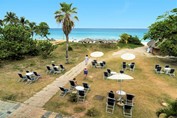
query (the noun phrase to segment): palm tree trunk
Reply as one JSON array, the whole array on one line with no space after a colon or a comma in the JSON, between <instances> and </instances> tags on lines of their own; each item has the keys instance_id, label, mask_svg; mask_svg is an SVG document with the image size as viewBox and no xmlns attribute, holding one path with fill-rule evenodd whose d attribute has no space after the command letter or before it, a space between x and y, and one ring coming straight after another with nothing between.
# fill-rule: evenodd
<instances>
[{"instance_id":1,"label":"palm tree trunk","mask_svg":"<svg viewBox=\"0 0 177 118\"><path fill-rule=\"evenodd\" d=\"M69 62L69 60L68 55L69 57L68 53L68 49L69 45L68 42L69 44L69 38L67 34L66 36L66 64L70 63Z\"/></svg>"}]
</instances>

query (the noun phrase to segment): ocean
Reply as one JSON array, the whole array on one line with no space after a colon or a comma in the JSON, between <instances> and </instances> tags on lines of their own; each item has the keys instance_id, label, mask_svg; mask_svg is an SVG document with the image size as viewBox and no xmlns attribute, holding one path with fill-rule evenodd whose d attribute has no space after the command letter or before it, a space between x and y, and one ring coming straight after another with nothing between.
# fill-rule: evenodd
<instances>
[{"instance_id":1,"label":"ocean","mask_svg":"<svg viewBox=\"0 0 177 118\"><path fill-rule=\"evenodd\" d=\"M134 36L138 36L141 41L143 42L147 42L147 40L142 40L144 35L144 34L148 32L148 29L119 29L103 28L74 28L71 32L69 36L69 37L71 41L74 40L81 40L86 38L97 39L102 39L106 40L115 39L120 39L120 35L124 33L130 34L130 35ZM52 28L49 30L50 34L50 35L47 37L52 38L56 40L65 40L65 36L61 28ZM35 38L38 39L42 39L44 38L40 38L42 37L36 35Z\"/></svg>"}]
</instances>

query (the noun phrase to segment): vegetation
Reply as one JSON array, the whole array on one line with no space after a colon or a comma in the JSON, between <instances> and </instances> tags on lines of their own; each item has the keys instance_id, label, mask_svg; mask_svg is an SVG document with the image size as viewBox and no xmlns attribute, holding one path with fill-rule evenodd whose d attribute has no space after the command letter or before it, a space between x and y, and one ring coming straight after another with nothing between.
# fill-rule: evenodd
<instances>
[{"instance_id":1,"label":"vegetation","mask_svg":"<svg viewBox=\"0 0 177 118\"><path fill-rule=\"evenodd\" d=\"M61 23L62 23L62 28L64 33L66 37L66 63L69 63L69 56L68 52L69 42L69 35L72 30L72 29L74 26L74 21L72 20L78 20L78 17L77 16L73 16L73 17L71 16L77 13L76 11L76 7L73 7L72 9L72 4L68 4L64 2L62 3L60 3L61 8L55 12L55 16L56 22Z\"/></svg>"},{"instance_id":2,"label":"vegetation","mask_svg":"<svg viewBox=\"0 0 177 118\"><path fill-rule=\"evenodd\" d=\"M125 44L129 44L142 45L141 42L137 36L133 36L126 33L123 33L120 37L120 41L118 42Z\"/></svg>"},{"instance_id":3,"label":"vegetation","mask_svg":"<svg viewBox=\"0 0 177 118\"><path fill-rule=\"evenodd\" d=\"M162 114L165 114L165 118L169 118L170 116L173 117L177 117L177 98L176 100L170 103L167 107L168 108L163 108L158 110L156 113L156 114L158 117Z\"/></svg>"},{"instance_id":4,"label":"vegetation","mask_svg":"<svg viewBox=\"0 0 177 118\"><path fill-rule=\"evenodd\" d=\"M50 55L53 50L54 50L54 46L48 42L39 43L36 41L32 39L34 34L35 33L45 37L49 34L48 31L49 28L47 24L48 23L42 22L38 25L40 26L35 26L37 25L33 22L30 22L23 17L18 18L15 13L9 12L8 11L3 20L1 20L0 31L0 60L10 59L11 60L17 60L22 59L26 56L35 56L41 54L43 57L45 52L47 54L45 55ZM42 50L42 53L38 53L41 52ZM46 48L43 47L48 47ZM50 49L49 47L50 45Z\"/></svg>"},{"instance_id":5,"label":"vegetation","mask_svg":"<svg viewBox=\"0 0 177 118\"><path fill-rule=\"evenodd\" d=\"M165 14L158 17L156 22L149 26L149 30L147 34L144 35L144 39L149 39L158 40L159 42L159 44L158 44L162 54L173 56L177 56L177 8L174 9L169 12L166 12Z\"/></svg>"},{"instance_id":6,"label":"vegetation","mask_svg":"<svg viewBox=\"0 0 177 118\"><path fill-rule=\"evenodd\" d=\"M93 107L93 108L88 109L87 113L86 114L87 116L94 117L99 116L99 114L100 114L98 110Z\"/></svg>"}]
</instances>

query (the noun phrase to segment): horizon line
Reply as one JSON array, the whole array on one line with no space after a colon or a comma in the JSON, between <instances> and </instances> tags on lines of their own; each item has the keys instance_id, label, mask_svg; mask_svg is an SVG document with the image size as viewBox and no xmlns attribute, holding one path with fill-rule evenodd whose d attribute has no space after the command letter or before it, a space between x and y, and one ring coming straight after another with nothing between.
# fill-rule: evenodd
<instances>
[{"instance_id":1,"label":"horizon line","mask_svg":"<svg viewBox=\"0 0 177 118\"><path fill-rule=\"evenodd\" d=\"M72 28L75 29L149 29L147 28L82 28L84 27L80 28L79 27L77 28ZM51 29L63 29L61 28L52 28L54 27L50 28Z\"/></svg>"}]
</instances>

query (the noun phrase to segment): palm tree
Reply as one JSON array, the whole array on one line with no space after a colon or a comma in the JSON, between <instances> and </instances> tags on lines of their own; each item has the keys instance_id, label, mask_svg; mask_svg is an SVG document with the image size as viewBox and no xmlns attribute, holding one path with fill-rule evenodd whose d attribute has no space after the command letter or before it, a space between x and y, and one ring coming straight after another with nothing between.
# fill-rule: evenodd
<instances>
[{"instance_id":1,"label":"palm tree","mask_svg":"<svg viewBox=\"0 0 177 118\"><path fill-rule=\"evenodd\" d=\"M30 22L24 18L26 17L20 17L19 22L20 20L20 24L24 27L26 27L24 26Z\"/></svg>"},{"instance_id":2,"label":"palm tree","mask_svg":"<svg viewBox=\"0 0 177 118\"><path fill-rule=\"evenodd\" d=\"M7 12L6 16L5 14L4 22L12 24L16 24L18 22L18 18L15 13L11 12Z\"/></svg>"},{"instance_id":3,"label":"palm tree","mask_svg":"<svg viewBox=\"0 0 177 118\"><path fill-rule=\"evenodd\" d=\"M78 9L75 7L72 8L72 3L70 4L68 4L64 2L62 3L60 3L61 8L55 12L55 16L56 22L60 23L62 24L62 28L64 33L66 37L66 63L69 63L68 53L69 39L69 35L71 31L74 26L74 21L72 20L78 20L78 17L73 15L77 13L76 10Z\"/></svg>"},{"instance_id":4,"label":"palm tree","mask_svg":"<svg viewBox=\"0 0 177 118\"><path fill-rule=\"evenodd\" d=\"M167 108L164 108L157 111L156 114L159 118L160 114L164 113L165 115L166 113L165 118L167 118L171 117L176 118L177 116L177 98L175 101L169 104Z\"/></svg>"},{"instance_id":5,"label":"palm tree","mask_svg":"<svg viewBox=\"0 0 177 118\"><path fill-rule=\"evenodd\" d=\"M3 26L3 20L0 19L0 26Z\"/></svg>"},{"instance_id":6,"label":"palm tree","mask_svg":"<svg viewBox=\"0 0 177 118\"><path fill-rule=\"evenodd\" d=\"M36 23L34 22L29 22L29 25L32 38L33 38L34 34L34 33L36 30Z\"/></svg>"}]
</instances>

